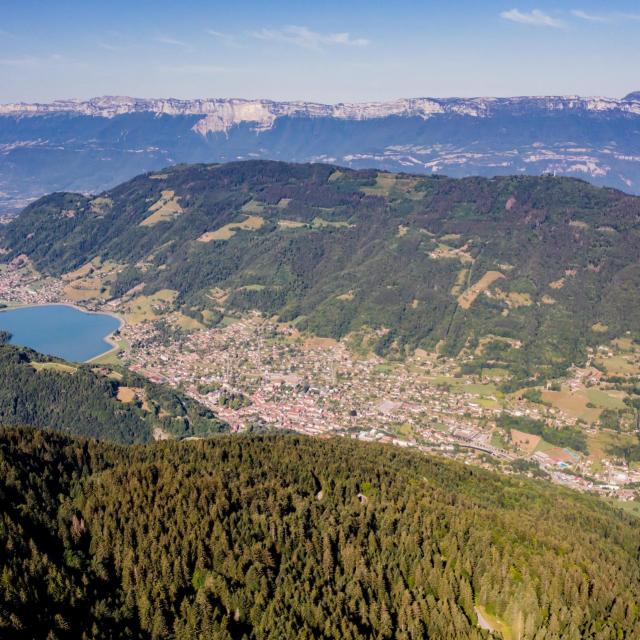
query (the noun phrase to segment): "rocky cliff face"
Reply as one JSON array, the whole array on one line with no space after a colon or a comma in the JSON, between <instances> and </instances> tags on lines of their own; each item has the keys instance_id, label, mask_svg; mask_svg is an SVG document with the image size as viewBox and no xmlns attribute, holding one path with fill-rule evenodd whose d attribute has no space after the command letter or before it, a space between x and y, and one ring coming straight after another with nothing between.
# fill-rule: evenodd
<instances>
[{"instance_id":1,"label":"rocky cliff face","mask_svg":"<svg viewBox=\"0 0 640 640\"><path fill-rule=\"evenodd\" d=\"M182 100L174 99L144 99L121 96L108 96L93 98L87 101L69 100L33 104L17 103L0 105L0 115L27 116L60 113L68 113L109 118L127 114L144 113L172 115L203 115L192 129L202 135L214 132L227 131L234 126L245 122L254 123L256 131L263 131L271 128L276 119L284 117L329 118L348 120L369 120L391 117L418 117L424 119L446 114L475 117L490 117L501 114L521 115L527 113L562 112L605 112L640 116L640 91L628 95L622 100L600 97L561 96L500 98L418 98L381 102L325 104L306 102L280 102L267 100L213 99Z\"/></svg>"},{"instance_id":2,"label":"rocky cliff face","mask_svg":"<svg viewBox=\"0 0 640 640\"><path fill-rule=\"evenodd\" d=\"M622 99L570 96L496 98L416 98L382 102L329 104L235 99L141 99L129 97L101 97L88 100L66 100L45 104L0 104L0 215L16 211L36 197L53 190L99 192L139 173L178 163L217 162L255 158L302 162L327 162L357 168L372 167L452 176L522 174L537 175L548 173L580 177L596 183L640 194L640 95L637 91Z\"/></svg>"}]
</instances>

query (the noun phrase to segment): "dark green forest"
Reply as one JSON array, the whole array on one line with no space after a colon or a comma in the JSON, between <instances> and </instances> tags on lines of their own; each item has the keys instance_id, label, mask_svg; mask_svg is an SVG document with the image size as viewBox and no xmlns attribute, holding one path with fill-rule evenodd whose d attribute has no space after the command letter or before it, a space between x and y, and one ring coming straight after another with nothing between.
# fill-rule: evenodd
<instances>
[{"instance_id":1,"label":"dark green forest","mask_svg":"<svg viewBox=\"0 0 640 640\"><path fill-rule=\"evenodd\" d=\"M520 639L628 639L640 637L637 521L594 498L521 478L510 478L396 448L341 439L321 440L292 435L220 436L211 440L122 447L43 430L0 428L0 636L14 639L53 638L339 638L489 638L477 625L475 606L501 618Z\"/></svg>"},{"instance_id":2,"label":"dark green forest","mask_svg":"<svg viewBox=\"0 0 640 640\"><path fill-rule=\"evenodd\" d=\"M165 385L156 385L125 369L114 370L90 365L71 365L25 348L17 347L4 343L0 335L0 424L25 424L126 444L150 442L153 428L158 427L176 437L213 434L226 430L227 426L209 410L183 394ZM117 398L118 390L122 385L141 389L147 402L120 402Z\"/></svg>"},{"instance_id":3,"label":"dark green forest","mask_svg":"<svg viewBox=\"0 0 640 640\"><path fill-rule=\"evenodd\" d=\"M508 391L561 374L570 363L583 361L588 347L626 333L640 334L640 199L611 189L600 189L579 180L546 176L454 179L350 170L319 164L300 165L252 160L221 165L178 166L159 173L142 175L95 198L74 194L55 193L28 206L19 217L1 231L6 261L25 253L42 273L66 273L99 256L123 266L108 295L116 299L140 283L146 295L165 288L180 292L174 306L206 323L218 322L224 313L258 309L316 334L340 338L360 329L372 331L374 350L382 355L401 358L417 347L432 349L437 345L448 355L476 347L481 337L490 335L513 342L494 342L486 361L512 371ZM172 193L181 210L151 225L142 225L164 193ZM204 242L198 239L227 225L243 223L250 214L262 218L258 229L235 228L231 236ZM497 274L487 290L466 306L457 299L489 273ZM228 292L224 308L208 292L215 286Z\"/></svg>"}]
</instances>

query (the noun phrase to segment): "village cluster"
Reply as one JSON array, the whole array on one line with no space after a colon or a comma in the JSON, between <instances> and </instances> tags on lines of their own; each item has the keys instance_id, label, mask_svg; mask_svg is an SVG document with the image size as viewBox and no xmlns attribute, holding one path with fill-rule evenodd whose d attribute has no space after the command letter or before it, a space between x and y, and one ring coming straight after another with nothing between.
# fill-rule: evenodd
<instances>
[{"instance_id":1,"label":"village cluster","mask_svg":"<svg viewBox=\"0 0 640 640\"><path fill-rule=\"evenodd\" d=\"M409 361L393 364L371 354L361 357L354 356L343 342L299 336L295 328L268 321L257 315L249 315L225 326L180 334L179 330L167 341L156 322L148 321L122 327L121 336L128 346L120 356L130 367L152 379L178 386L220 415L237 432L258 426L291 430L319 437L337 435L420 449L509 472L517 459L529 460L555 482L628 500L634 497L633 483L640 482L640 471L631 470L622 460L607 459L595 467L592 460L567 448L549 447L539 451L540 437L512 429L510 441L505 441L494 422L502 412L544 420L554 427L573 426L576 422L561 410L528 402L525 398L500 399L491 393L493 386L454 376L460 364L457 360L420 352ZM247 405L236 408L225 406L220 400L231 393L247 398ZM593 370L575 368L568 385L580 386ZM170 314L162 322L171 325L173 320Z\"/></svg>"},{"instance_id":2,"label":"village cluster","mask_svg":"<svg viewBox=\"0 0 640 640\"><path fill-rule=\"evenodd\" d=\"M176 386L214 411L237 432L260 429L285 429L320 437L341 436L411 447L512 474L516 461L527 461L528 467L557 483L626 500L634 499L640 473L611 455L598 461L563 447L540 447L542 437L512 429L508 438L495 422L502 413L544 420L552 427L574 426L577 420L556 407L533 403L523 397L499 395L493 382L459 375L460 360L420 351L403 363L387 362L371 353L357 355L343 342L300 335L294 326L265 319L258 314L248 314L213 327L185 331L175 311L154 318L124 324L116 337L121 346L118 361L154 381ZM19 260L0 270L0 300L14 304L36 304L65 301L63 283L55 279L40 281L37 274ZM572 390L598 382L598 372L591 367L574 368L565 383ZM242 401L223 402L229 396Z\"/></svg>"}]
</instances>

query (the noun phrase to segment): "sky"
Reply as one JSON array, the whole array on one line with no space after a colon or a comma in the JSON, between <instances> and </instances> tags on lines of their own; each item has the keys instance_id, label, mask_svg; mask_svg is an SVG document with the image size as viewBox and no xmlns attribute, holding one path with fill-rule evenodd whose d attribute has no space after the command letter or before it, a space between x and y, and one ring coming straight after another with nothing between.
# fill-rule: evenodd
<instances>
[{"instance_id":1,"label":"sky","mask_svg":"<svg viewBox=\"0 0 640 640\"><path fill-rule=\"evenodd\" d=\"M388 100L403 97L550 95L599 95L618 97L640 88L640 0L510 1L486 0L153 0L0 0L0 102L35 101L113 95L144 97L234 97L327 102Z\"/></svg>"}]
</instances>

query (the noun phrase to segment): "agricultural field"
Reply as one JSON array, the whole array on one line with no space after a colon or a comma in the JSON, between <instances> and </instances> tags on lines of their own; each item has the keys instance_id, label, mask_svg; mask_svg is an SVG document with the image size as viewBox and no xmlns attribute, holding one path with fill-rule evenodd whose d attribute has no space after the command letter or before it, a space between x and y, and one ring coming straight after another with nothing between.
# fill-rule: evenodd
<instances>
[{"instance_id":1,"label":"agricultural field","mask_svg":"<svg viewBox=\"0 0 640 640\"><path fill-rule=\"evenodd\" d=\"M449 234L440 238L435 249L432 250L429 255L432 259L439 260L451 259L452 260L457 260L466 265L474 263L473 257L468 253L468 244L459 248L450 246L446 243L460 237L456 234ZM463 269L458 275L460 279L460 273L464 272L466 277L467 269ZM464 284L463 280L455 284Z\"/></svg>"},{"instance_id":2,"label":"agricultural field","mask_svg":"<svg viewBox=\"0 0 640 640\"><path fill-rule=\"evenodd\" d=\"M361 187L361 191L366 195L375 196L380 196L389 197L392 190L395 187L398 176L392 173L378 173L376 179L376 184L373 186L365 186Z\"/></svg>"},{"instance_id":3,"label":"agricultural field","mask_svg":"<svg viewBox=\"0 0 640 640\"><path fill-rule=\"evenodd\" d=\"M419 182L416 178L409 176L384 172L377 173L375 185L369 186L363 186L359 189L366 195L383 197L392 199L399 198L407 198L413 200L418 200L423 198L424 192L417 190Z\"/></svg>"},{"instance_id":4,"label":"agricultural field","mask_svg":"<svg viewBox=\"0 0 640 640\"><path fill-rule=\"evenodd\" d=\"M627 338L621 338L611 342L609 346L599 350L596 360L596 364L607 372L607 374L614 376L636 376L640 375L640 345Z\"/></svg>"},{"instance_id":5,"label":"agricultural field","mask_svg":"<svg viewBox=\"0 0 640 640\"><path fill-rule=\"evenodd\" d=\"M198 238L198 241L205 243L213 241L224 241L228 240L234 236L238 230L250 231L254 231L262 227L264 223L264 218L256 215L248 215L243 221L226 224L222 227L214 231L206 232Z\"/></svg>"},{"instance_id":6,"label":"agricultural field","mask_svg":"<svg viewBox=\"0 0 640 640\"><path fill-rule=\"evenodd\" d=\"M127 404L133 402L137 399L138 393L142 390L140 389L124 386L118 386L117 399L118 400L123 403Z\"/></svg>"},{"instance_id":7,"label":"agricultural field","mask_svg":"<svg viewBox=\"0 0 640 640\"><path fill-rule=\"evenodd\" d=\"M581 387L573 389L563 384L560 391L544 390L541 393L543 400L575 419L581 419L588 423L596 423L603 409L621 409L626 408L623 399L626 394L615 391L606 391L596 388Z\"/></svg>"},{"instance_id":8,"label":"agricultural field","mask_svg":"<svg viewBox=\"0 0 640 640\"><path fill-rule=\"evenodd\" d=\"M178 327L186 331L194 331L203 329L204 325L194 318L191 317L178 312L175 315L175 321Z\"/></svg>"},{"instance_id":9,"label":"agricultural field","mask_svg":"<svg viewBox=\"0 0 640 640\"><path fill-rule=\"evenodd\" d=\"M637 442L636 436L628 433L618 433L609 430L601 429L596 432L587 434L587 442L589 450L589 458L594 462L599 462L611 456L610 451L612 447L618 447L632 445Z\"/></svg>"},{"instance_id":10,"label":"agricultural field","mask_svg":"<svg viewBox=\"0 0 640 640\"><path fill-rule=\"evenodd\" d=\"M264 205L258 201L253 199L243 205L240 212L247 214L261 214L264 210Z\"/></svg>"},{"instance_id":11,"label":"agricultural field","mask_svg":"<svg viewBox=\"0 0 640 640\"><path fill-rule=\"evenodd\" d=\"M64 363L54 362L31 362L31 366L37 371L54 371L72 374L78 370L78 367Z\"/></svg>"},{"instance_id":12,"label":"agricultural field","mask_svg":"<svg viewBox=\"0 0 640 640\"><path fill-rule=\"evenodd\" d=\"M298 221L292 220L283 219L279 219L277 223L280 228L285 229L293 229L305 227L306 223Z\"/></svg>"},{"instance_id":13,"label":"agricultural field","mask_svg":"<svg viewBox=\"0 0 640 640\"><path fill-rule=\"evenodd\" d=\"M136 324L144 321L158 319L164 313L171 308L177 296L177 291L167 289L163 289L151 295L140 295L122 304L122 308L126 321L132 324Z\"/></svg>"},{"instance_id":14,"label":"agricultural field","mask_svg":"<svg viewBox=\"0 0 640 640\"><path fill-rule=\"evenodd\" d=\"M464 268L457 272L455 283L451 289L451 295L457 298L462 292L468 276L469 272L468 268Z\"/></svg>"},{"instance_id":15,"label":"agricultural field","mask_svg":"<svg viewBox=\"0 0 640 640\"><path fill-rule=\"evenodd\" d=\"M458 303L460 307L466 310L470 308L473 303L480 294L491 286L495 282L500 279L505 277L501 272L495 271L488 271L475 283L472 285L458 297Z\"/></svg>"},{"instance_id":16,"label":"agricultural field","mask_svg":"<svg viewBox=\"0 0 640 640\"><path fill-rule=\"evenodd\" d=\"M623 511L628 514L632 515L640 519L640 502L636 501L625 500L621 500L613 498L607 500L609 504Z\"/></svg>"},{"instance_id":17,"label":"agricultural field","mask_svg":"<svg viewBox=\"0 0 640 640\"><path fill-rule=\"evenodd\" d=\"M323 217L316 216L313 221L312 225L314 228L321 229L326 227L343 228L347 228L353 226L347 221L343 220L333 221L329 221L322 218Z\"/></svg>"},{"instance_id":18,"label":"agricultural field","mask_svg":"<svg viewBox=\"0 0 640 640\"><path fill-rule=\"evenodd\" d=\"M98 303L107 300L110 296L110 287L117 278L118 273L123 267L117 263L109 260L103 262L101 258L97 256L77 269L63 275L62 279L64 284L63 291L66 297L73 302L85 303L89 302Z\"/></svg>"},{"instance_id":19,"label":"agricultural field","mask_svg":"<svg viewBox=\"0 0 640 640\"><path fill-rule=\"evenodd\" d=\"M152 213L140 223L140 226L153 226L161 222L170 221L183 213L183 209L179 203L180 197L175 195L174 190L162 190L160 198L147 210Z\"/></svg>"}]
</instances>

